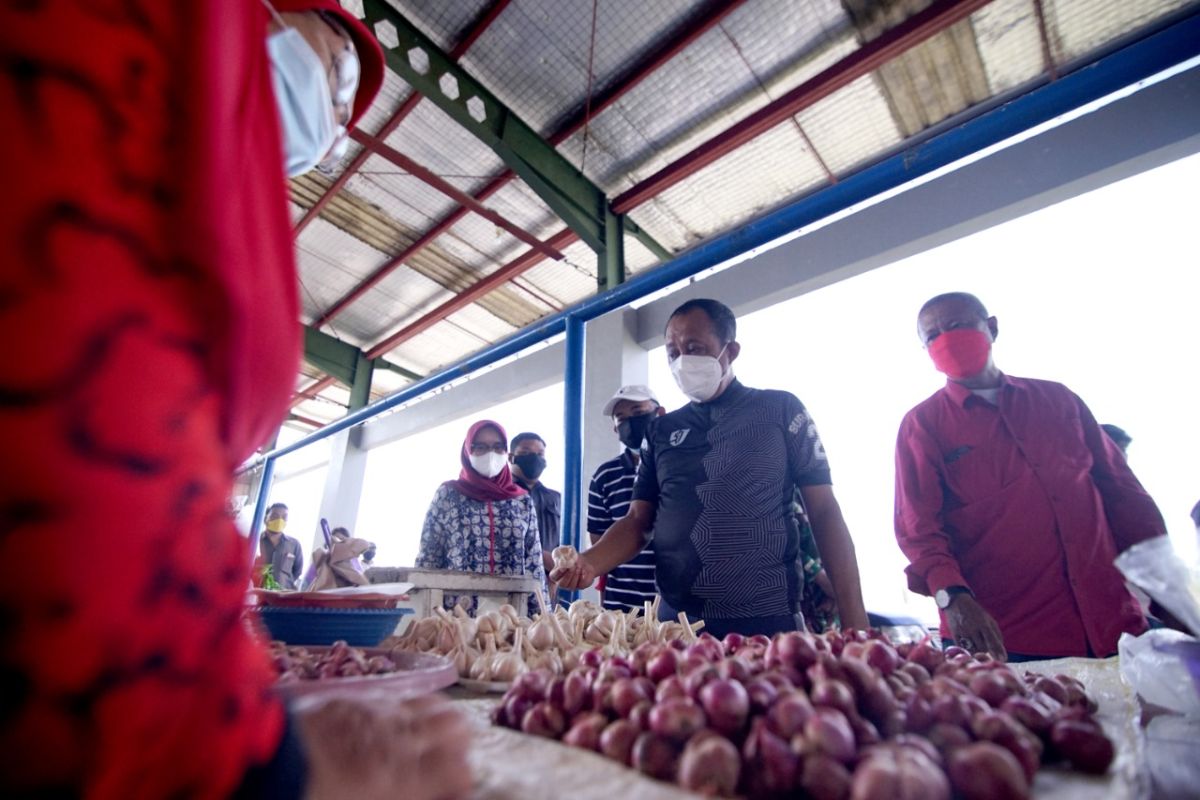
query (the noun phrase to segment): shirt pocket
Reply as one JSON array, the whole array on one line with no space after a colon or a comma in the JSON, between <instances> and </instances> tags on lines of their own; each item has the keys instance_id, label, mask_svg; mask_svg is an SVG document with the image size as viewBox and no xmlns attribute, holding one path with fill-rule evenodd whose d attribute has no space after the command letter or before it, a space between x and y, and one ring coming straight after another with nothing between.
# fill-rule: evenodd
<instances>
[{"instance_id":1,"label":"shirt pocket","mask_svg":"<svg viewBox=\"0 0 1200 800\"><path fill-rule=\"evenodd\" d=\"M1004 479L1004 465L985 447L977 445L962 445L944 454L945 470L948 491L961 507L984 501L1001 493L1009 482Z\"/></svg>"}]
</instances>

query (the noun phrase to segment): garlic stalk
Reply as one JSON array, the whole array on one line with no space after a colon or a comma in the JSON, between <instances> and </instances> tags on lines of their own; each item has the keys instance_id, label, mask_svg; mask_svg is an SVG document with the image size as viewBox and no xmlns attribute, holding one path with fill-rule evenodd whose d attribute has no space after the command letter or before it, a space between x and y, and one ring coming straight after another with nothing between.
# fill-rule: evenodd
<instances>
[{"instance_id":1,"label":"garlic stalk","mask_svg":"<svg viewBox=\"0 0 1200 800\"><path fill-rule=\"evenodd\" d=\"M680 611L677 617L679 621L685 641L692 642L696 641L696 636L688 620L685 612Z\"/></svg>"},{"instance_id":2,"label":"garlic stalk","mask_svg":"<svg viewBox=\"0 0 1200 800\"><path fill-rule=\"evenodd\" d=\"M554 640L560 649L566 649L570 647L570 639L566 635L562 628L556 615L548 610L548 604L545 596L540 586L535 591L536 598L541 614L553 632L554 636Z\"/></svg>"}]
</instances>

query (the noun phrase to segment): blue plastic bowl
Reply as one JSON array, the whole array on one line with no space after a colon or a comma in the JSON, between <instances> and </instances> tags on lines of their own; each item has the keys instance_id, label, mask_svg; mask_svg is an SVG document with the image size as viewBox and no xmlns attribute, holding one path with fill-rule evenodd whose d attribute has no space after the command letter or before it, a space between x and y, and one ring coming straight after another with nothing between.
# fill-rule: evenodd
<instances>
[{"instance_id":1,"label":"blue plastic bowl","mask_svg":"<svg viewBox=\"0 0 1200 800\"><path fill-rule=\"evenodd\" d=\"M373 647L394 632L401 618L414 612L411 608L361 609L261 606L254 609L273 639L296 645L329 645L341 639L356 647Z\"/></svg>"}]
</instances>

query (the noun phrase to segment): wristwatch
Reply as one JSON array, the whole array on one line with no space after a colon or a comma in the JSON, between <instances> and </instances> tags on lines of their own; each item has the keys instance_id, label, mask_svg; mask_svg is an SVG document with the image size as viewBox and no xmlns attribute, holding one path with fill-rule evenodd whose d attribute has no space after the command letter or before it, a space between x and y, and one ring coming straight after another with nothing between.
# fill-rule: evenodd
<instances>
[{"instance_id":1,"label":"wristwatch","mask_svg":"<svg viewBox=\"0 0 1200 800\"><path fill-rule=\"evenodd\" d=\"M955 596L962 594L972 594L969 588L959 585L944 588L937 591L934 596L935 602L939 609L947 609L952 602Z\"/></svg>"}]
</instances>

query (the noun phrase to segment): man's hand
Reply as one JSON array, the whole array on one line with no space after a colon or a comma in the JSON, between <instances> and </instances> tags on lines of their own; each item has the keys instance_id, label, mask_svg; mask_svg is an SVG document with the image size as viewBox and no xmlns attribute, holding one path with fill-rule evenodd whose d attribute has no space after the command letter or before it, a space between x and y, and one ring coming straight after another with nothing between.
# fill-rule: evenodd
<instances>
[{"instance_id":1,"label":"man's hand","mask_svg":"<svg viewBox=\"0 0 1200 800\"><path fill-rule=\"evenodd\" d=\"M835 591L833 586L826 572L823 569L813 577L813 583L821 590L823 597L821 601L816 605L817 610L829 617L832 618L838 615L838 609Z\"/></svg>"},{"instance_id":2,"label":"man's hand","mask_svg":"<svg viewBox=\"0 0 1200 800\"><path fill-rule=\"evenodd\" d=\"M295 716L308 758L308 779L305 800L353 797L365 800L390 800L400 797L410 800L449 800L469 795L473 783L465 749L473 734L465 717L440 696L433 695L402 702L381 702L379 697L358 701L342 698L298 704Z\"/></svg>"},{"instance_id":3,"label":"man's hand","mask_svg":"<svg viewBox=\"0 0 1200 800\"><path fill-rule=\"evenodd\" d=\"M945 610L946 619L956 643L972 653L987 652L997 659L1003 661L1007 659L1007 654L999 628L995 621L979 604L973 595L965 592L953 596L949 606Z\"/></svg>"},{"instance_id":4,"label":"man's hand","mask_svg":"<svg viewBox=\"0 0 1200 800\"><path fill-rule=\"evenodd\" d=\"M599 574L590 562L588 557L592 551L580 554L573 566L558 568L552 571L549 579L560 588L569 590L576 589L585 589L591 586Z\"/></svg>"}]
</instances>

